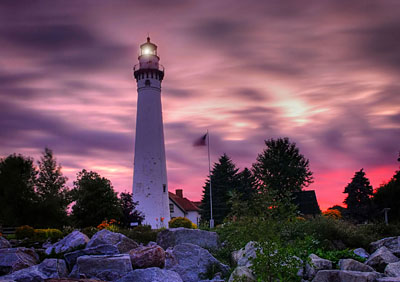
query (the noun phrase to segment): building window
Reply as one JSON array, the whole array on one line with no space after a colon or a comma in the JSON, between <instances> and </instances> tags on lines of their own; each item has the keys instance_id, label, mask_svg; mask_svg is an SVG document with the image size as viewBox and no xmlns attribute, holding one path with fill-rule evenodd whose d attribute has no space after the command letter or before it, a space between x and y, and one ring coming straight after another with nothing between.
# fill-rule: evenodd
<instances>
[{"instance_id":1,"label":"building window","mask_svg":"<svg viewBox=\"0 0 400 282\"><path fill-rule=\"evenodd\" d=\"M174 211L174 204L169 203L171 204L169 204L170 212L171 213L175 212Z\"/></svg>"},{"instance_id":2,"label":"building window","mask_svg":"<svg viewBox=\"0 0 400 282\"><path fill-rule=\"evenodd\" d=\"M165 194L166 190L166 184L163 184L163 191Z\"/></svg>"},{"instance_id":3,"label":"building window","mask_svg":"<svg viewBox=\"0 0 400 282\"><path fill-rule=\"evenodd\" d=\"M145 86L150 86L151 84L150 80L147 79L145 82Z\"/></svg>"}]
</instances>

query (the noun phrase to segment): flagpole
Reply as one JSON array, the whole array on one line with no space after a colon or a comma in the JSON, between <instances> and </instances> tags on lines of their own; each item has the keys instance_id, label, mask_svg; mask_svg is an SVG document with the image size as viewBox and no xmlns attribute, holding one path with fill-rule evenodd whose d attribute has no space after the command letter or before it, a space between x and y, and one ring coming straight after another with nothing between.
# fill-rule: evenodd
<instances>
[{"instance_id":1,"label":"flagpole","mask_svg":"<svg viewBox=\"0 0 400 282\"><path fill-rule=\"evenodd\" d=\"M208 149L208 157L209 173L209 177L210 195L210 228L213 228L214 226L213 212L212 197L212 186L211 173L210 156L210 137L208 129L207 130L207 135L208 141L207 139Z\"/></svg>"}]
</instances>

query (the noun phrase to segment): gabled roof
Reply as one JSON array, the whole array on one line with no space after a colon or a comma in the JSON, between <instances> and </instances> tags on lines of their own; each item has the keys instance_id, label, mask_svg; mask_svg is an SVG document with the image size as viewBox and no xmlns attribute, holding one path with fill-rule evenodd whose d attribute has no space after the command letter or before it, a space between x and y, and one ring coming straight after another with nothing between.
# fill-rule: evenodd
<instances>
[{"instance_id":1,"label":"gabled roof","mask_svg":"<svg viewBox=\"0 0 400 282\"><path fill-rule=\"evenodd\" d=\"M180 197L173 193L169 192L169 198L180 208L185 212L194 211L199 211L199 208L192 202L186 198L184 197Z\"/></svg>"}]
</instances>

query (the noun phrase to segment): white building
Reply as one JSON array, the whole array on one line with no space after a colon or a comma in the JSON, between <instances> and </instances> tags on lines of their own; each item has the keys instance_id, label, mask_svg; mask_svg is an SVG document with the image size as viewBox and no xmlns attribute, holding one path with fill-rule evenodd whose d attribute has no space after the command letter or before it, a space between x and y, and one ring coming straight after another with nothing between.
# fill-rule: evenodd
<instances>
[{"instance_id":1,"label":"white building","mask_svg":"<svg viewBox=\"0 0 400 282\"><path fill-rule=\"evenodd\" d=\"M155 228L167 226L170 218L167 177L163 125L161 98L161 83L164 77L164 69L159 63L159 58L157 55L157 46L150 42L149 36L146 43L140 46L139 64L135 65L134 70L134 76L137 82L137 89L138 93L136 127L134 167L133 186L133 196L134 200L139 202L137 209L142 212L145 216L144 224L148 224Z\"/></svg>"},{"instance_id":2,"label":"white building","mask_svg":"<svg viewBox=\"0 0 400 282\"><path fill-rule=\"evenodd\" d=\"M171 219L177 217L185 217L192 221L194 223L198 225L199 225L200 219L200 215L199 210L198 203L190 201L190 200L184 197L183 196L183 190L181 189L176 189L174 194L170 192L169 193L169 203L170 213Z\"/></svg>"}]
</instances>

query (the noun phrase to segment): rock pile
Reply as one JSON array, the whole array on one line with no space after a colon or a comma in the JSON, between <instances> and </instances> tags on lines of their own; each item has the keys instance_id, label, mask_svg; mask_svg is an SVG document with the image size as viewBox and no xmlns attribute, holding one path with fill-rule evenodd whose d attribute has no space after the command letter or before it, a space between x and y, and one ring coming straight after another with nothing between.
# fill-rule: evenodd
<instances>
[{"instance_id":1,"label":"rock pile","mask_svg":"<svg viewBox=\"0 0 400 282\"><path fill-rule=\"evenodd\" d=\"M76 230L45 250L45 254L57 254L64 259L51 258L39 263L39 257L34 249L22 248L12 248L8 241L0 236L0 282L32 282L49 281L53 282L88 281L112 281L125 282L136 281L140 282L161 281L172 282L211 281L224 281L220 278L229 271L229 267L221 263L202 247L214 248L218 247L218 237L216 233L198 230L194 231L182 228L163 231L158 241L161 246L153 242L146 246L142 246L122 234L104 230L99 231L90 239L84 234ZM208 277L211 273L215 277ZM210 268L215 272L209 272Z\"/></svg>"}]
</instances>

